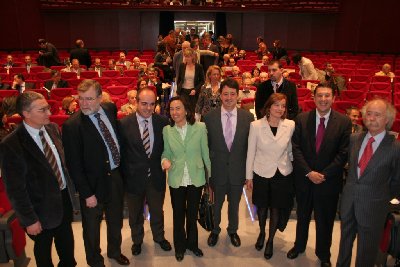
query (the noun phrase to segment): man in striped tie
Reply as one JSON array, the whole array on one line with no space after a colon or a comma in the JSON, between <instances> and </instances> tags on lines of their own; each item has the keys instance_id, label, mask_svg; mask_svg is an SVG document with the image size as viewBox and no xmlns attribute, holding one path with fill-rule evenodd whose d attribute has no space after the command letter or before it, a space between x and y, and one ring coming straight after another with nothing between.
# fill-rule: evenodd
<instances>
[{"instance_id":1,"label":"man in striped tie","mask_svg":"<svg viewBox=\"0 0 400 267\"><path fill-rule=\"evenodd\" d=\"M72 210L79 210L78 205L74 200L75 190L66 168L64 153L58 126L49 122L50 107L43 95L30 91L26 91L17 98L17 111L23 117L23 121L16 130L4 139L0 146L0 150L2 155L1 168L8 196L16 213L20 223L25 229L28 235L34 242L34 253L37 266L53 266L51 254L53 240L60 259L58 266L77 266L74 257L74 239L71 226L72 218Z\"/></svg>"},{"instance_id":2,"label":"man in striped tie","mask_svg":"<svg viewBox=\"0 0 400 267\"><path fill-rule=\"evenodd\" d=\"M399 196L400 188L400 143L389 132L394 121L396 112L393 106L383 99L376 99L367 103L362 110L364 124L368 131L357 133L351 136L349 152L349 170L341 201L341 236L337 267L351 267L352 249L355 238L357 235L357 250L355 267L373 267L377 256L379 243L383 230L384 223L389 210L389 201L393 198Z\"/></svg>"},{"instance_id":3,"label":"man in striped tie","mask_svg":"<svg viewBox=\"0 0 400 267\"><path fill-rule=\"evenodd\" d=\"M150 224L154 242L159 244L162 250L167 251L171 251L171 246L164 236L164 216L163 209L166 187L166 178L161 166L161 156L164 146L162 132L163 128L168 124L167 118L158 115L154 113L156 98L154 91L148 88L143 88L137 94L137 108L136 112L122 119L120 125L121 147L121 165L126 183L127 199L129 211L129 222L131 229L131 236L133 244L131 249L133 256L140 255L144 234L143 224L144 222L143 207L147 201L150 213Z\"/></svg>"}]
</instances>

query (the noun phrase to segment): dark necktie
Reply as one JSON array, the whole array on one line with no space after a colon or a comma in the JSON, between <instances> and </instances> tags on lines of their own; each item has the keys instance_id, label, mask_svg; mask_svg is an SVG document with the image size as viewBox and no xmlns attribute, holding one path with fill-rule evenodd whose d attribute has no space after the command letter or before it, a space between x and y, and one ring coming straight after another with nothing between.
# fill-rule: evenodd
<instances>
[{"instance_id":1,"label":"dark necktie","mask_svg":"<svg viewBox=\"0 0 400 267\"><path fill-rule=\"evenodd\" d=\"M224 136L227 147L230 152L231 148L233 140L232 122L231 120L232 114L231 112L230 112L226 112L227 120L225 127L225 136Z\"/></svg>"},{"instance_id":2,"label":"dark necktie","mask_svg":"<svg viewBox=\"0 0 400 267\"><path fill-rule=\"evenodd\" d=\"M116 144L110 132L103 121L100 116L100 113L96 113L95 116L98 121L99 127L104 138L109 149L110 149L112 157L113 160L115 165L119 166L120 162L120 155Z\"/></svg>"},{"instance_id":3,"label":"dark necktie","mask_svg":"<svg viewBox=\"0 0 400 267\"><path fill-rule=\"evenodd\" d=\"M318 126L316 138L316 152L318 153L322 142L325 130L325 126L324 121L325 123L325 119L326 118L322 117L320 118L320 122Z\"/></svg>"},{"instance_id":4,"label":"dark necktie","mask_svg":"<svg viewBox=\"0 0 400 267\"><path fill-rule=\"evenodd\" d=\"M144 126L142 138L144 148L148 157L149 159L150 157L151 152L150 143L150 137L148 127L148 120L144 120ZM150 167L148 170L148 176L150 176Z\"/></svg>"},{"instance_id":5,"label":"dark necktie","mask_svg":"<svg viewBox=\"0 0 400 267\"><path fill-rule=\"evenodd\" d=\"M363 173L367 165L373 154L373 152L372 143L375 141L373 137L370 137L362 155L358 164L360 171L359 175L360 177Z\"/></svg>"},{"instance_id":6,"label":"dark necktie","mask_svg":"<svg viewBox=\"0 0 400 267\"><path fill-rule=\"evenodd\" d=\"M59 186L60 190L61 189L64 187L63 184L62 176L59 168L57 162L56 158L54 154L44 136L44 134L43 130L40 130L39 133L40 138L42 143L43 149L44 154L50 165L57 179Z\"/></svg>"}]
</instances>

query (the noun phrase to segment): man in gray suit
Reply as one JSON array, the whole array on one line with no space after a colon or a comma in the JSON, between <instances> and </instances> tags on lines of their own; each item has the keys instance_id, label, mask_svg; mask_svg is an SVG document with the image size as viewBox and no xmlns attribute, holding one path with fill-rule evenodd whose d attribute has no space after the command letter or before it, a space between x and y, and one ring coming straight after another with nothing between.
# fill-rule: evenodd
<instances>
[{"instance_id":1,"label":"man in gray suit","mask_svg":"<svg viewBox=\"0 0 400 267\"><path fill-rule=\"evenodd\" d=\"M243 109L236 108L239 89L239 84L234 80L229 78L221 83L220 88L222 107L208 113L204 118L207 127L210 152L210 156L213 172L210 181L214 194L214 227L208 239L208 246L215 246L218 240L218 236L221 231L220 225L221 217L221 211L226 195L228 199L228 216L229 222L227 230L232 244L236 247L240 246L241 242L237 234L238 224L238 212L239 204L245 179L247 148L250 123L254 120L254 116L249 112Z\"/></svg>"},{"instance_id":2,"label":"man in gray suit","mask_svg":"<svg viewBox=\"0 0 400 267\"><path fill-rule=\"evenodd\" d=\"M394 137L388 133L393 123L395 116L395 108L384 99L376 99L367 103L362 110L363 122L369 132L354 133L351 137L349 151L349 172L343 192L341 206L341 236L337 267L349 267L351 263L353 243L357 234L357 251L355 267L373 267L375 262L386 216L389 210L389 202L393 197L398 196L400 189L400 143Z\"/></svg>"}]
</instances>

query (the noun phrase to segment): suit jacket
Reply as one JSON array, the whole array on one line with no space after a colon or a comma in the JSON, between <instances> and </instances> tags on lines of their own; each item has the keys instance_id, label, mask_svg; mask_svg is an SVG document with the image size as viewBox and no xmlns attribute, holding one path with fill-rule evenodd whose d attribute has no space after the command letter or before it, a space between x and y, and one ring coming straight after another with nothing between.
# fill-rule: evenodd
<instances>
[{"instance_id":1,"label":"suit jacket","mask_svg":"<svg viewBox=\"0 0 400 267\"><path fill-rule=\"evenodd\" d=\"M217 65L218 63L218 57L213 56L209 55L201 55L200 58L200 63L201 63L203 67L204 73L206 73L208 69L211 65ZM211 51L215 53L218 53L219 51L217 46L213 44L211 44L209 48L204 48L207 50Z\"/></svg>"},{"instance_id":2,"label":"suit jacket","mask_svg":"<svg viewBox=\"0 0 400 267\"><path fill-rule=\"evenodd\" d=\"M237 111L237 122L235 135L230 152L226 145L223 133L221 118L221 108L218 108L204 115L204 120L206 124L208 132L208 140L210 151L211 164L213 168L213 174L210 181L213 186L218 185L224 185L228 184L235 185L243 185L245 180L246 172L246 161L248 145L248 139L250 124L254 120L254 116L248 111L238 108Z\"/></svg>"},{"instance_id":3,"label":"suit jacket","mask_svg":"<svg viewBox=\"0 0 400 267\"><path fill-rule=\"evenodd\" d=\"M354 213L358 223L364 226L375 226L379 225L379 230L382 229L383 222L389 210L389 201L393 198L399 196L400 188L400 143L396 141L394 136L387 133L373 155L363 173L359 178L357 171L358 161L361 145L367 132L360 132L362 133L353 134L350 139L349 156L349 172L346 180L346 184L343 190L341 206L341 214L346 215L350 213ZM377 222L382 222L382 224L377 224Z\"/></svg>"},{"instance_id":4,"label":"suit jacket","mask_svg":"<svg viewBox=\"0 0 400 267\"><path fill-rule=\"evenodd\" d=\"M296 85L292 82L284 79L281 85L276 92L280 93L285 94L287 98L287 114L288 119L293 120L297 116L298 112L298 103ZM272 85L272 80L267 80L259 85L256 92L255 103L255 109L257 118L260 119L262 116L262 110L265 104L268 99L274 92Z\"/></svg>"},{"instance_id":5,"label":"suit jacket","mask_svg":"<svg viewBox=\"0 0 400 267\"><path fill-rule=\"evenodd\" d=\"M63 205L62 194L55 174L45 156L28 132L23 124L20 124L15 131L6 137L0 145L0 149L2 157L1 168L8 196L23 228L29 226L39 221L44 229L51 229L60 225L63 217ZM74 201L75 189L69 176L65 162L64 153L57 124L52 123L44 127L52 140L59 154L66 183L74 209L79 210L78 205Z\"/></svg>"},{"instance_id":6,"label":"suit jacket","mask_svg":"<svg viewBox=\"0 0 400 267\"><path fill-rule=\"evenodd\" d=\"M333 110L331 112L322 142L320 147L320 151L317 155L315 146L316 138L316 109L309 112L299 114L296 118L296 124L294 133L292 139L292 145L294 160L295 179L296 191L303 191L312 186L321 194L334 194L339 193L342 187L343 169L347 159L349 140L351 132L351 122L348 117ZM326 181L317 185L311 182L306 176L311 171L316 171L325 175Z\"/></svg>"},{"instance_id":7,"label":"suit jacket","mask_svg":"<svg viewBox=\"0 0 400 267\"><path fill-rule=\"evenodd\" d=\"M46 48L42 50L44 53L38 57L37 61L38 63L38 65L42 65L48 68L49 68L52 66L56 66L61 65L61 62L59 57L58 52L56 48L53 44L49 43L47 43L46 46Z\"/></svg>"},{"instance_id":8,"label":"suit jacket","mask_svg":"<svg viewBox=\"0 0 400 267\"><path fill-rule=\"evenodd\" d=\"M61 80L57 83L57 87L55 88L68 88L68 86L69 86L67 81L60 79ZM49 80L44 83L44 87L48 89L49 90L51 90L53 85L53 81L51 80Z\"/></svg>"},{"instance_id":9,"label":"suit jacket","mask_svg":"<svg viewBox=\"0 0 400 267\"><path fill-rule=\"evenodd\" d=\"M199 187L205 184L205 165L209 177L211 174L211 164L209 156L209 152L207 138L207 130L203 122L197 122L192 125L188 124L185 140L183 141L180 134L175 127L167 126L163 128L164 147L164 151L162 154L162 159L167 159L171 161L171 167L168 171L168 184L173 188L178 188L181 184L184 172L185 161L186 163L189 175L194 186Z\"/></svg>"},{"instance_id":10,"label":"suit jacket","mask_svg":"<svg viewBox=\"0 0 400 267\"><path fill-rule=\"evenodd\" d=\"M175 74L176 79L178 79L179 73L179 67L180 65L183 61L183 54L182 50L180 51L179 51L174 54L173 61L173 67Z\"/></svg>"},{"instance_id":11,"label":"suit jacket","mask_svg":"<svg viewBox=\"0 0 400 267\"><path fill-rule=\"evenodd\" d=\"M91 57L89 53L88 49L84 48L75 48L70 51L70 61L71 63L73 59L78 59L80 64L80 65L84 65L88 67L86 68L90 68L91 64Z\"/></svg>"},{"instance_id":12,"label":"suit jacket","mask_svg":"<svg viewBox=\"0 0 400 267\"><path fill-rule=\"evenodd\" d=\"M35 89L36 86L35 83L27 82L25 82L25 90L28 89ZM21 94L21 86L17 84L15 88L15 90L18 90Z\"/></svg>"},{"instance_id":13,"label":"suit jacket","mask_svg":"<svg viewBox=\"0 0 400 267\"><path fill-rule=\"evenodd\" d=\"M198 97L200 90L201 86L204 84L205 80L204 72L202 67L201 65L196 63L195 66L194 84L194 88L196 92L196 96ZM179 95L181 94L182 86L184 82L185 73L186 69L186 65L185 63L181 63L179 67L179 73L177 81L177 94Z\"/></svg>"},{"instance_id":14,"label":"suit jacket","mask_svg":"<svg viewBox=\"0 0 400 267\"><path fill-rule=\"evenodd\" d=\"M293 169L291 161L293 160L291 138L294 131L295 125L294 121L285 119L280 121L276 135L273 134L266 118L265 117L251 123L248 141L248 146L246 168L246 179L253 179L253 172L262 177L269 178L274 176L278 168L280 173L285 176L289 175Z\"/></svg>"},{"instance_id":15,"label":"suit jacket","mask_svg":"<svg viewBox=\"0 0 400 267\"><path fill-rule=\"evenodd\" d=\"M72 179L75 182L76 188L80 195L80 198L85 199L94 195L101 204L109 200L111 192L111 171L108 152L106 145L103 140L101 135L89 117L83 114L81 110L71 115L68 120L64 122L62 131L63 131L62 139L64 145L67 165ZM103 103L102 107L106 114L118 138L117 123L117 109L115 105L111 103Z\"/></svg>"},{"instance_id":16,"label":"suit jacket","mask_svg":"<svg viewBox=\"0 0 400 267\"><path fill-rule=\"evenodd\" d=\"M106 69L102 67L100 67L100 72L99 70L100 74L99 77L102 77L103 70L104 72ZM91 68L87 69L90 71L96 71L95 67Z\"/></svg>"},{"instance_id":17,"label":"suit jacket","mask_svg":"<svg viewBox=\"0 0 400 267\"><path fill-rule=\"evenodd\" d=\"M152 122L154 137L153 149L149 159L144 148L136 113L130 115L125 117L121 120L119 125L121 142L121 166L124 179L126 186L126 191L130 193L143 193L146 188L146 181L148 178L148 170L150 167L152 185L157 191L161 191L165 190L166 182L166 178L161 166L161 157L164 147L162 132L163 128L168 124L168 119L159 115L155 114L152 115Z\"/></svg>"}]
</instances>

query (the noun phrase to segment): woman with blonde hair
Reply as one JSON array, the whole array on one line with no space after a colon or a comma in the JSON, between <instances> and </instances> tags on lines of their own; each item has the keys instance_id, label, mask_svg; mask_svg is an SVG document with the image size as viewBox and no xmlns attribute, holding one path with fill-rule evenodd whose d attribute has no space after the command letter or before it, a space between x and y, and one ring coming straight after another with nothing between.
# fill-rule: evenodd
<instances>
[{"instance_id":1,"label":"woman with blonde hair","mask_svg":"<svg viewBox=\"0 0 400 267\"><path fill-rule=\"evenodd\" d=\"M210 111L217 108L221 106L220 91L220 85L222 77L222 71L220 67L216 65L213 65L208 68L206 75L206 83L202 86L196 106L195 110L198 120Z\"/></svg>"}]
</instances>

